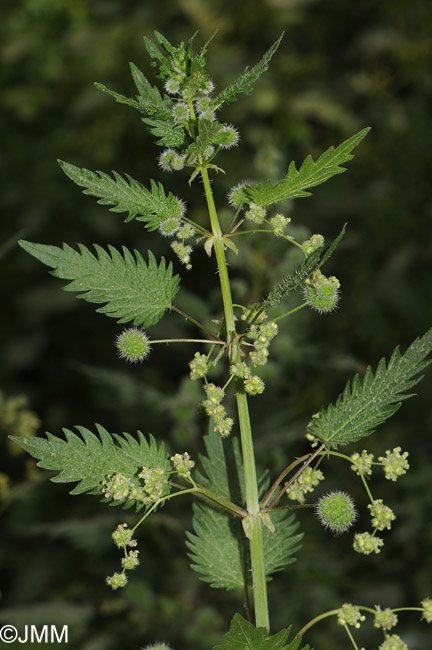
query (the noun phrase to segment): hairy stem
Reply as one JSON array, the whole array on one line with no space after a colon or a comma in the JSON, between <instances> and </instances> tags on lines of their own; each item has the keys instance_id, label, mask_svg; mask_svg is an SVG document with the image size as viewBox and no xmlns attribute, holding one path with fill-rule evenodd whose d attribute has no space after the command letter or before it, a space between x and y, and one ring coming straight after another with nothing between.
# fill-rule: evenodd
<instances>
[{"instance_id":1,"label":"hairy stem","mask_svg":"<svg viewBox=\"0 0 432 650\"><path fill-rule=\"evenodd\" d=\"M245 478L246 505L248 513L253 516L252 521L250 540L250 549L252 572L255 619L256 626L265 628L269 631L269 619L267 595L267 588L265 575L262 530L256 473L255 459L247 398L242 383L238 382L236 388L236 394ZM219 275L224 308L225 324L230 361L234 362L240 360L240 352L236 343L236 332L230 284L225 254L223 237L215 206L207 170L204 166L201 170L201 175L205 191L211 226L214 239L214 247Z\"/></svg>"}]
</instances>

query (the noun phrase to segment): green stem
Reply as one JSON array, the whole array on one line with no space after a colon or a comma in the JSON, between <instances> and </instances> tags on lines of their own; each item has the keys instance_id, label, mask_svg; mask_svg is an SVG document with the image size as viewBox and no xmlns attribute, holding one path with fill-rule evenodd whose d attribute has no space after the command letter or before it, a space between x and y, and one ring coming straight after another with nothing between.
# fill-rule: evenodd
<instances>
[{"instance_id":1,"label":"green stem","mask_svg":"<svg viewBox=\"0 0 432 650\"><path fill-rule=\"evenodd\" d=\"M339 609L334 609L321 614L316 617L312 619L300 630L298 634L302 636L304 635L307 630L308 630L314 625L320 621L328 617L336 615L339 613Z\"/></svg>"},{"instance_id":2,"label":"green stem","mask_svg":"<svg viewBox=\"0 0 432 650\"><path fill-rule=\"evenodd\" d=\"M168 308L176 312L180 315L194 324L205 332L210 336L215 339L215 342L222 343L221 339L204 325L188 314L184 312L173 304L171 304Z\"/></svg>"},{"instance_id":3,"label":"green stem","mask_svg":"<svg viewBox=\"0 0 432 650\"><path fill-rule=\"evenodd\" d=\"M237 382L236 394L245 478L246 506L252 521L250 539L250 550L252 573L252 587L254 599L255 623L257 627L262 627L269 630L269 620L266 579L265 574L262 530L255 462L252 436L247 399L242 382ZM214 247L220 282L224 308L225 324L230 363L240 360L240 352L236 342L236 332L230 284L224 247L223 236L217 214L207 170L204 166L201 170L201 175L205 191L211 226L214 239Z\"/></svg>"}]
</instances>

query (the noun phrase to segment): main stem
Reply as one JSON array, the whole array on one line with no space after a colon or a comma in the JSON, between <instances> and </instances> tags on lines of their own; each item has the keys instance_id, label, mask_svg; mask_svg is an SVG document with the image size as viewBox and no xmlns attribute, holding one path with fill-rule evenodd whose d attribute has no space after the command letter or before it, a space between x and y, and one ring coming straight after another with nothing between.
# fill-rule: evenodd
<instances>
[{"instance_id":1,"label":"main stem","mask_svg":"<svg viewBox=\"0 0 432 650\"><path fill-rule=\"evenodd\" d=\"M246 507L252 521L250 541L250 550L252 573L252 586L254 599L255 621L256 626L266 628L269 632L269 620L266 577L264 567L264 558L262 528L262 521L259 515L260 509L254 452L247 397L242 383L238 381L236 387L236 395L245 478ZM226 260L222 233L215 206L208 173L206 168L202 168L201 172L208 208L211 226L214 239L213 245L217 262L224 308L225 324L231 363L240 360L240 352L236 343L236 332L230 284Z\"/></svg>"}]
</instances>

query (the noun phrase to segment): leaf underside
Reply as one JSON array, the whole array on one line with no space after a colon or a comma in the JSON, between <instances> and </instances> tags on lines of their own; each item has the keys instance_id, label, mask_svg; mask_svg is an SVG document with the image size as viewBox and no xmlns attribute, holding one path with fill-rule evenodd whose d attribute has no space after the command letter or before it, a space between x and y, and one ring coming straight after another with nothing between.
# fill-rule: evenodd
<instances>
[{"instance_id":1,"label":"leaf underside","mask_svg":"<svg viewBox=\"0 0 432 650\"><path fill-rule=\"evenodd\" d=\"M240 519L210 505L194 504L193 533L187 532L187 545L190 550L191 565L200 575L201 579L215 587L229 590L249 585L251 580L249 546L243 532ZM206 476L197 473L196 480L210 489L238 504L244 504L244 478L241 457L237 439L227 439L224 443L217 433L211 431L204 439L208 455L200 459ZM282 511L270 513L276 530L273 534L263 526L263 539L266 576L270 579L271 574L282 569L296 560L292 556L298 549L302 534L294 534L298 526L293 515L288 515Z\"/></svg>"},{"instance_id":2,"label":"leaf underside","mask_svg":"<svg viewBox=\"0 0 432 650\"><path fill-rule=\"evenodd\" d=\"M287 645L287 641L291 633L291 624L288 628L280 630L276 635L270 635L265 628L257 628L246 620L239 614L235 614L231 622L230 628L229 632L225 634L225 644L214 646L214 650L298 650L302 638L299 634ZM309 650L309 645L305 645L302 650Z\"/></svg>"},{"instance_id":3,"label":"leaf underside","mask_svg":"<svg viewBox=\"0 0 432 650\"><path fill-rule=\"evenodd\" d=\"M361 141L371 129L365 128L342 143L336 149L332 146L315 161L309 155L298 170L294 162L290 163L287 176L274 186L270 180L260 184L245 186L242 190L244 198L262 207L285 200L310 196L311 193L305 190L323 183L335 175L342 173L347 170L342 165L355 157L350 153Z\"/></svg>"},{"instance_id":4,"label":"leaf underside","mask_svg":"<svg viewBox=\"0 0 432 650\"><path fill-rule=\"evenodd\" d=\"M78 244L79 252L65 243L62 248L54 246L20 240L20 246L47 266L54 268L51 274L58 278L72 280L63 290L81 292L78 297L90 302L104 304L95 311L117 319L119 323L131 322L135 325L149 327L159 321L177 293L179 285L179 275L173 275L171 262L167 267L163 257L158 265L154 255L149 251L147 265L138 251L134 251L135 257L125 246L122 253L112 246L108 246L108 252L99 245L94 245L97 257L82 244Z\"/></svg>"},{"instance_id":5,"label":"leaf underside","mask_svg":"<svg viewBox=\"0 0 432 650\"><path fill-rule=\"evenodd\" d=\"M37 467L60 472L50 480L57 483L78 482L69 494L79 494L86 493L102 495L101 483L109 475L119 472L138 484L136 473L144 467L160 467L166 471L170 471L170 464L163 443L159 445L151 434L148 439L138 430L137 439L127 433L111 434L101 425L95 424L98 436L83 426L75 426L80 435L68 429L63 429L65 439L46 432L46 438L31 438L20 436L9 436L14 441L32 456L38 459ZM139 510L144 506L131 500L122 500L110 501L111 505L122 505L126 508L134 506Z\"/></svg>"},{"instance_id":6,"label":"leaf underside","mask_svg":"<svg viewBox=\"0 0 432 650\"><path fill-rule=\"evenodd\" d=\"M387 365L384 358L380 360L375 375L368 366L362 381L357 373L352 382L348 382L343 392L334 405L332 404L311 419L308 432L324 443L328 449L335 449L341 445L353 443L370 434L381 424L399 409L402 401L412 396L411 390L423 377L418 374L431 363L431 359L425 359L432 349L432 327L424 336L415 340L402 356L397 346Z\"/></svg>"}]
</instances>

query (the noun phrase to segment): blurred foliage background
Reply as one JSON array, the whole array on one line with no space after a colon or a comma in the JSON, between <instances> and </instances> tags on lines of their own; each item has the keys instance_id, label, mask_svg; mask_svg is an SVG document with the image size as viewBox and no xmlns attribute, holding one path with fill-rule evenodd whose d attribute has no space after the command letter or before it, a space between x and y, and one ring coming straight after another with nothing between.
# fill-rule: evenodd
<instances>
[{"instance_id":1,"label":"blurred foliage background","mask_svg":"<svg viewBox=\"0 0 432 650\"><path fill-rule=\"evenodd\" d=\"M267 74L257 83L255 93L226 108L224 119L238 126L243 144L218 159L227 174L214 180L216 200L223 207L228 189L242 179L281 178L291 160L302 161L309 152L315 156L366 126L373 127L345 174L314 190L312 198L286 206L299 238L318 231L331 240L348 221L348 233L326 268L342 281L342 304L335 314L320 317L302 310L285 322L263 375L269 390L251 402L259 465L275 473L306 449L303 430L312 413L335 399L351 376L423 333L432 324L430 153L432 149L431 107L432 83L432 4L426 0L366 0L360 3L333 0L251 0L247 2L192 0L2 0L0 27L1 216L0 267L2 293L0 409L1 620L10 624L50 623L69 624L69 647L87 650L135 649L159 639L179 650L201 650L221 641L232 615L243 608L241 594L213 591L188 568L183 530L191 526L190 501L177 502L156 513L140 531L141 565L122 593L109 591L103 579L118 568L119 558L109 535L117 523L135 519L87 496L69 497L68 486L49 483L48 476L7 442L8 433L28 434L99 422L111 431L150 432L169 441L170 450L199 454L206 423L198 411L199 388L186 379L192 347L158 348L143 366L127 367L116 357L112 341L121 327L59 288L62 284L16 246L20 237L47 243L124 244L171 258L169 246L134 222L128 223L84 195L59 170L57 158L91 169L125 171L143 182L154 177L188 202L191 215L199 219L204 207L201 187L196 182L190 190L182 173L164 178L156 163L157 150L137 114L94 89L94 80L125 94L134 94L128 60L152 76L142 37L158 30L175 43L198 31L201 44L218 28L208 56L208 69L220 90L249 64L254 64L284 30L285 36ZM376 454L398 445L410 451L411 472L396 485L374 478L375 494L395 509L398 519L380 555L366 558L351 551L351 534L334 538L306 514L299 517L305 537L298 561L269 585L273 631L292 623L296 630L313 616L346 602L395 607L414 604L431 593L432 499L430 485L432 413L430 408L431 372L417 390L418 394L367 443ZM281 243L256 238L230 263L237 300L254 300L298 261ZM197 250L191 273L173 264L183 277L178 303L202 319L221 315L214 262ZM334 462L328 465L326 488L348 489L361 509L360 528L368 525L365 494L351 471ZM305 639L318 650L349 646L333 619L313 628ZM411 650L430 648L430 631L417 615L404 614L399 628ZM149 332L154 337L190 334L194 331L173 314ZM371 628L358 640L371 648L381 641Z\"/></svg>"}]
</instances>

